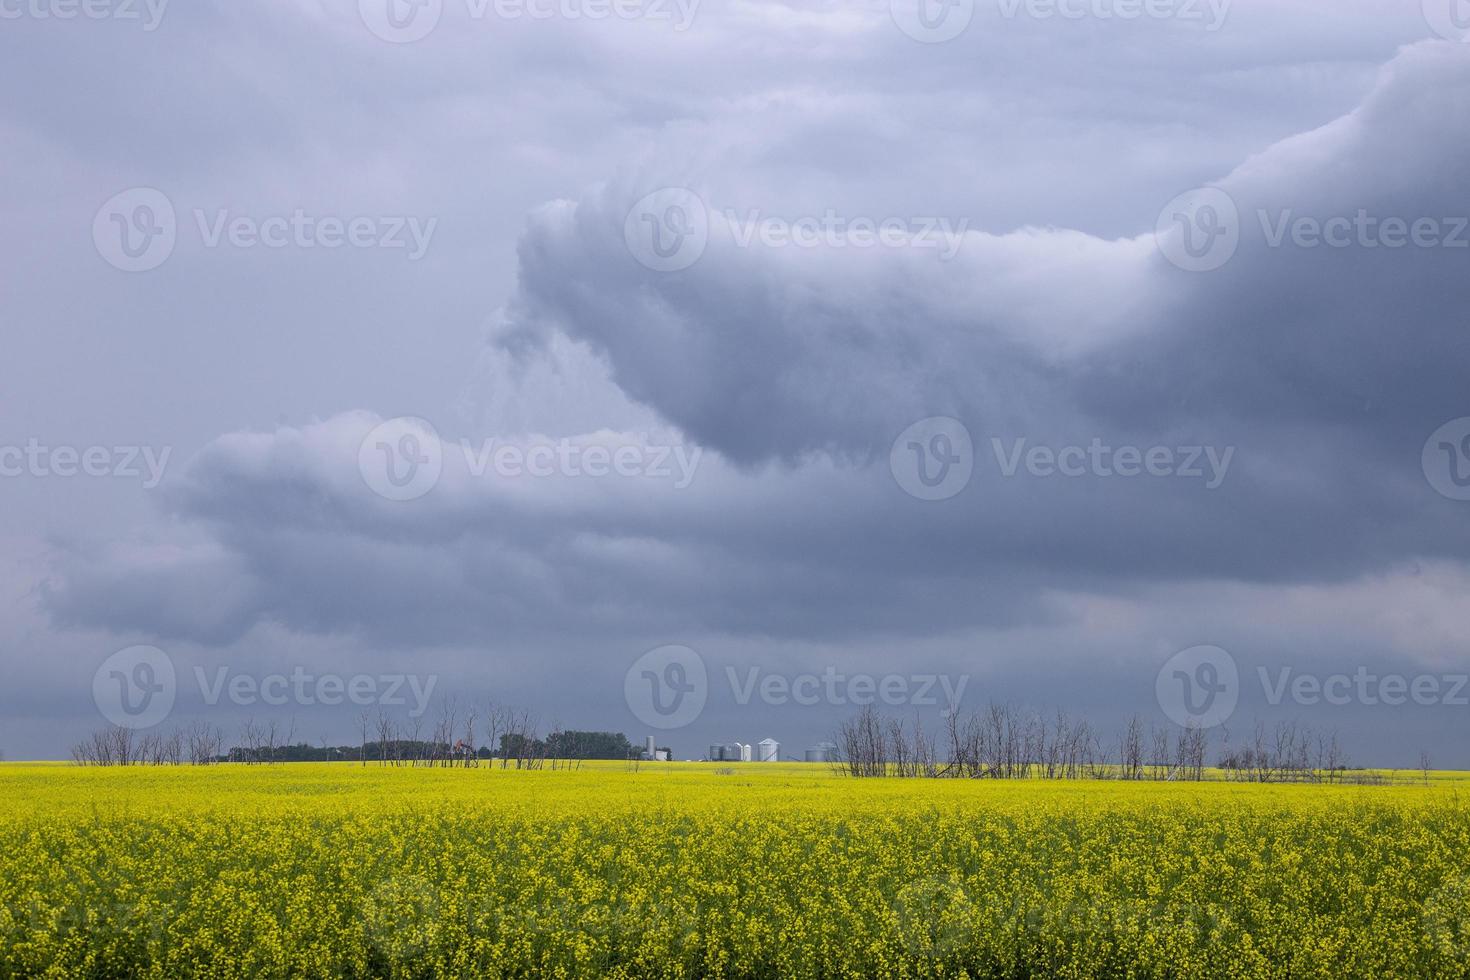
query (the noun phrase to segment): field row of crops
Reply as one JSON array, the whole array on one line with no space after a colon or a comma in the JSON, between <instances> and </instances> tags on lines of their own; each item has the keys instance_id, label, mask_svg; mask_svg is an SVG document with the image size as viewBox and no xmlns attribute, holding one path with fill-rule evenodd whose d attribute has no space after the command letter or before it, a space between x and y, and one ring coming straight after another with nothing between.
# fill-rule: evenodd
<instances>
[{"instance_id":1,"label":"field row of crops","mask_svg":"<svg viewBox=\"0 0 1470 980\"><path fill-rule=\"evenodd\" d=\"M1302 977L1470 975L1470 808L1454 778L1416 787L849 780L818 767L678 765L634 772L617 765L531 772L303 765L182 769L82 769L54 766L0 766L0 975L819 977L824 976Z\"/></svg>"}]
</instances>

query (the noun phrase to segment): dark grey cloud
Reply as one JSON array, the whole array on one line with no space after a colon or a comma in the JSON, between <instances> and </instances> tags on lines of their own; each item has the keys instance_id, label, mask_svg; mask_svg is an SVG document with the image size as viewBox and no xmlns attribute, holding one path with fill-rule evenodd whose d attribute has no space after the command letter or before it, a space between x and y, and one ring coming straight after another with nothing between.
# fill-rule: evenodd
<instances>
[{"instance_id":1,"label":"dark grey cloud","mask_svg":"<svg viewBox=\"0 0 1470 980\"><path fill-rule=\"evenodd\" d=\"M451 438L444 483L427 499L384 506L358 478L355 451L373 418L346 415L302 429L220 439L199 455L169 496L174 515L204 528L249 584L224 593L244 597L196 620L168 610L188 597L167 583L178 569L128 568L133 588L109 597L93 574L62 573L49 597L61 615L138 626L134 593L159 603L159 633L214 641L265 621L316 634L342 630L403 641L457 643L490 633L656 629L835 639L876 630L912 637L1056 617L1045 590L1110 592L1179 581L1346 582L1414 557L1465 557L1468 524L1423 479L1417 458L1425 436L1454 411L1466 348L1457 338L1466 287L1458 251L1271 248L1254 219L1260 208L1311 215L1452 216L1464 193L1464 135L1441 124L1470 107L1470 51L1442 42L1405 50L1361 108L1336 123L1273 147L1222 178L1247 227L1235 258L1213 273L1186 273L1163 259L1151 234L1110 242L1063 230L970 235L949 263L919 249L855 250L741 247L716 211L708 249L689 270L661 274L638 265L623 240L623 219L642 187L608 183L581 202L552 204L533 215L520 245L520 288L493 340L524 361L545 356L560 336L584 343L619 390L712 454L690 488L646 494L584 478L510 488L472 477ZM998 458L1019 440L1045 445L1206 446L1234 454L1217 490L1197 480L1001 477ZM978 441L974 491L935 506L899 492L888 470L888 447L909 422L934 414L964 419ZM1394 165L1404 145L1416 147L1412 170Z\"/></svg>"}]
</instances>

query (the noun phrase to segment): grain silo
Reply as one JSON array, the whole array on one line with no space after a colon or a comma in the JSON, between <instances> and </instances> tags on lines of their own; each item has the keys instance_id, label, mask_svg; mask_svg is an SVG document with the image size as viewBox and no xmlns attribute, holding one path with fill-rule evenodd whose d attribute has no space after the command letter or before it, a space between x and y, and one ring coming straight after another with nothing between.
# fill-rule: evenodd
<instances>
[{"instance_id":1,"label":"grain silo","mask_svg":"<svg viewBox=\"0 0 1470 980\"><path fill-rule=\"evenodd\" d=\"M752 761L752 756L753 750L751 744L742 744L740 747L740 760L744 762L748 762Z\"/></svg>"},{"instance_id":2,"label":"grain silo","mask_svg":"<svg viewBox=\"0 0 1470 980\"><path fill-rule=\"evenodd\" d=\"M713 744L709 746L708 755L709 761L722 761L723 757L723 746L718 744Z\"/></svg>"},{"instance_id":3,"label":"grain silo","mask_svg":"<svg viewBox=\"0 0 1470 980\"><path fill-rule=\"evenodd\" d=\"M779 760L779 743L773 739L767 738L758 743L758 761L763 762L774 762Z\"/></svg>"},{"instance_id":4,"label":"grain silo","mask_svg":"<svg viewBox=\"0 0 1470 980\"><path fill-rule=\"evenodd\" d=\"M806 750L804 756L806 762L832 762L836 760L837 745L830 741L821 741L815 746Z\"/></svg>"}]
</instances>

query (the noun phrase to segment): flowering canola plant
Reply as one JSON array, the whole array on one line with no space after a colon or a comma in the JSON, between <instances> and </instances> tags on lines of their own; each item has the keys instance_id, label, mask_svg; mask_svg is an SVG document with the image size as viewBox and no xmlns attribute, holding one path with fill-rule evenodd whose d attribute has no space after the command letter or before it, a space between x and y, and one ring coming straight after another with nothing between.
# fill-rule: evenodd
<instances>
[{"instance_id":1,"label":"flowering canola plant","mask_svg":"<svg viewBox=\"0 0 1470 980\"><path fill-rule=\"evenodd\" d=\"M535 771L334 765L86 769L51 765L0 765L0 976L397 977L1458 977L1470 975L1470 808L1452 776L1426 787L844 779L816 765L666 765L632 771L618 763Z\"/></svg>"}]
</instances>

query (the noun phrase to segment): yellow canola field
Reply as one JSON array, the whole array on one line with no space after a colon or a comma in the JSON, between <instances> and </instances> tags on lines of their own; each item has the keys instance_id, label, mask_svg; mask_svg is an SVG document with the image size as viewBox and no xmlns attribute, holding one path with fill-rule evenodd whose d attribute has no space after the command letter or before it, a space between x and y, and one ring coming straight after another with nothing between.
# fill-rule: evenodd
<instances>
[{"instance_id":1,"label":"yellow canola field","mask_svg":"<svg viewBox=\"0 0 1470 980\"><path fill-rule=\"evenodd\" d=\"M807 977L1456 977L1470 974L1470 783L1443 774L1429 786L1267 786L1238 784L849 780L815 765L661 765L633 771L618 763L533 772L313 765L90 769L45 765L0 765L0 976Z\"/></svg>"}]
</instances>

